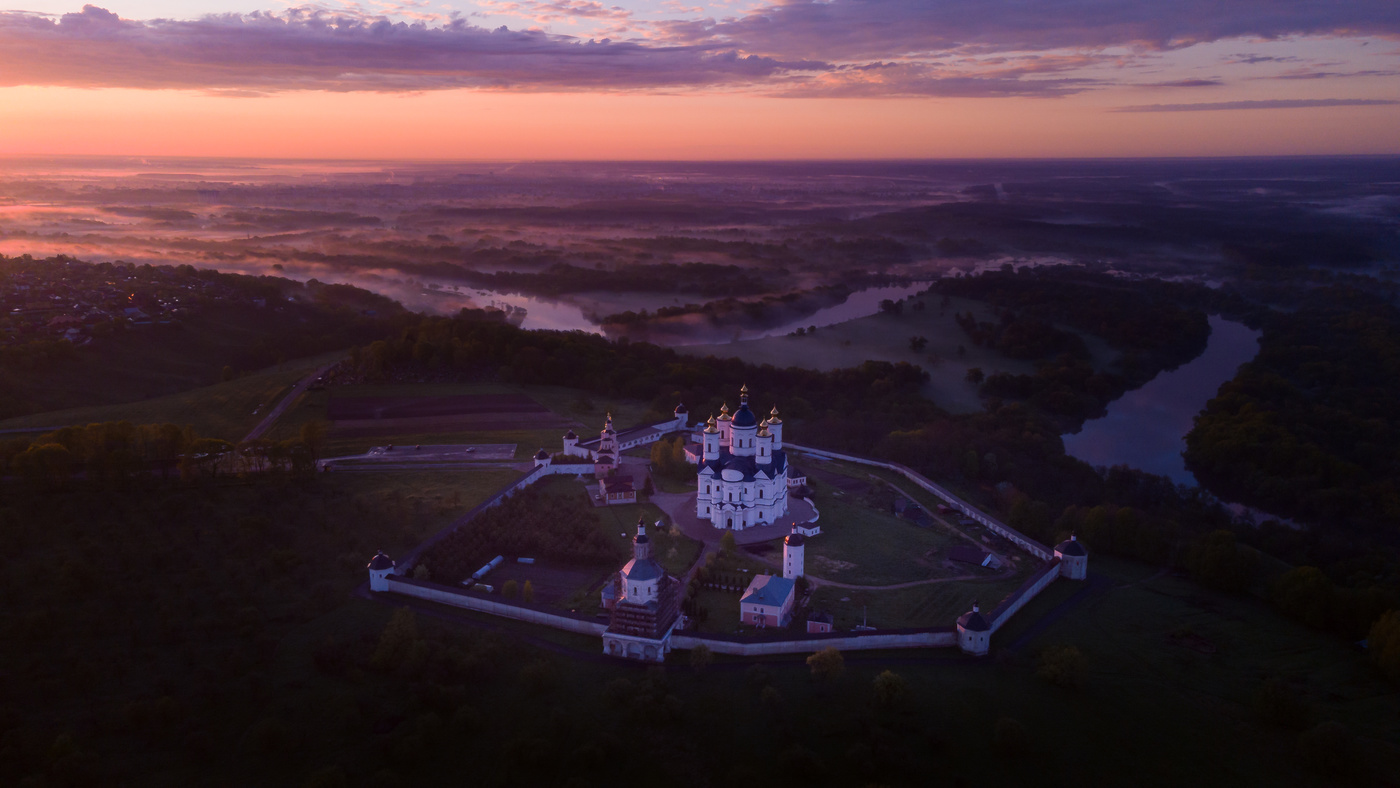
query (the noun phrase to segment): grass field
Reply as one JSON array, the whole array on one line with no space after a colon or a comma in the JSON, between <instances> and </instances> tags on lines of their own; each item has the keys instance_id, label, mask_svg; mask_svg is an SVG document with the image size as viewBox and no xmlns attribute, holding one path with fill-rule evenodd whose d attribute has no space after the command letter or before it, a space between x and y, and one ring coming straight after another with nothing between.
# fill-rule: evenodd
<instances>
[{"instance_id":1,"label":"grass field","mask_svg":"<svg viewBox=\"0 0 1400 788\"><path fill-rule=\"evenodd\" d=\"M434 511L438 514L427 518L428 533L433 533L521 475L513 470L482 469L467 471L412 471L358 472L351 474L322 474L317 478L327 488L349 494L380 496L387 500L403 500L416 509Z\"/></svg>"},{"instance_id":2,"label":"grass field","mask_svg":"<svg viewBox=\"0 0 1400 788\"><path fill-rule=\"evenodd\" d=\"M858 590L819 586L813 593L811 607L831 613L835 618L834 627L847 630L865 622L877 628L900 628L952 626L958 616L970 610L973 601L978 601L984 610L990 610L1022 583L1030 571L1030 567L1010 577L981 580L962 580L890 590Z\"/></svg>"},{"instance_id":3,"label":"grass field","mask_svg":"<svg viewBox=\"0 0 1400 788\"><path fill-rule=\"evenodd\" d=\"M367 437L363 436L338 436L332 428L325 439L322 457L331 457L363 454L371 448L391 444L398 446L455 444L516 444L515 459L521 461L528 460L542 447L548 450L557 450L561 444L561 435L554 430L517 430L410 433Z\"/></svg>"},{"instance_id":4,"label":"grass field","mask_svg":"<svg viewBox=\"0 0 1400 788\"><path fill-rule=\"evenodd\" d=\"M668 493L690 493L696 491L696 481L694 476L685 481L677 481L668 477L658 474L652 474L652 479L657 491Z\"/></svg>"},{"instance_id":5,"label":"grass field","mask_svg":"<svg viewBox=\"0 0 1400 788\"><path fill-rule=\"evenodd\" d=\"M902 361L921 366L931 374L924 394L949 412L964 413L982 410L976 387L965 380L967 369L978 366L988 375L998 371L1022 374L1034 372L1034 363L1009 359L994 350L975 346L953 318L956 313L972 311L979 321L997 322L998 316L983 302L952 297L947 309L939 309L940 296L926 296L922 300L928 305L923 312L915 312L907 305L901 315L878 314L819 329L814 335L774 337L723 344L678 347L677 351L697 356L740 357L753 364L772 364L778 367L796 366L824 370L857 366L867 360ZM1101 341L1086 335L1085 340L1099 367L1108 364L1117 355ZM909 340L916 335L929 339L926 348L917 352L910 349ZM958 346L965 348L965 355L959 356Z\"/></svg>"},{"instance_id":6,"label":"grass field","mask_svg":"<svg viewBox=\"0 0 1400 788\"><path fill-rule=\"evenodd\" d=\"M697 631L705 633L731 634L743 631L739 625L741 592L713 589L701 589L695 596L696 609L705 609L708 613L707 617L698 624Z\"/></svg>"},{"instance_id":7,"label":"grass field","mask_svg":"<svg viewBox=\"0 0 1400 788\"><path fill-rule=\"evenodd\" d=\"M281 440L297 436L302 425L310 421L326 421L326 404L331 397L427 397L472 394L525 394L560 415L577 421L575 431L585 440L595 436L601 428L608 408L612 408L616 427L623 428L633 426L647 410L644 404L630 401L604 402L589 400L584 391L558 387L536 386L508 386L492 384L405 384L383 385L366 384L306 392L279 420L268 437ZM553 453L562 449L562 437L568 427L539 429L416 431L404 428L399 432L387 431L382 434L338 434L333 426L328 432L323 456L339 456L362 453L373 446L456 443L517 443L516 459L527 460L541 447ZM588 408L581 408L579 400L587 400Z\"/></svg>"},{"instance_id":8,"label":"grass field","mask_svg":"<svg viewBox=\"0 0 1400 788\"><path fill-rule=\"evenodd\" d=\"M929 554L946 551L951 537L934 529L921 527L886 512L876 510L853 495L817 481L810 481L814 502L820 513L821 535L808 541L805 553L807 569L811 574L831 580L862 585L883 585L925 579L947 574Z\"/></svg>"},{"instance_id":9,"label":"grass field","mask_svg":"<svg viewBox=\"0 0 1400 788\"><path fill-rule=\"evenodd\" d=\"M937 507L945 502L910 481L895 471L843 462L828 461L808 456L802 456L800 462L805 467L835 473L869 484L875 484L877 479L896 489L919 504L932 519L937 532L952 536L955 529L986 544L1000 544L999 553L1010 552L1014 555L1020 554L999 536L977 523L953 526L952 518L937 514ZM978 496L944 480L935 480L965 500L975 501Z\"/></svg>"},{"instance_id":10,"label":"grass field","mask_svg":"<svg viewBox=\"0 0 1400 788\"><path fill-rule=\"evenodd\" d=\"M85 407L48 412L0 421L0 429L12 429L114 421L128 421L134 423L170 423L193 426L199 435L233 441L241 440L295 383L318 367L336 360L343 354L338 352L284 363L276 367L248 374L230 381L175 394L121 404ZM294 430L282 437L296 435Z\"/></svg>"}]
</instances>

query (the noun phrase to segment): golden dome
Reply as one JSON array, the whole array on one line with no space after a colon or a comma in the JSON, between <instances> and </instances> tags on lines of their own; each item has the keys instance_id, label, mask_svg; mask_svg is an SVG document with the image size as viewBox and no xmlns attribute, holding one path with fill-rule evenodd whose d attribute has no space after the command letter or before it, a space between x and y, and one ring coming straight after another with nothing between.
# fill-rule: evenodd
<instances>
[{"instance_id":1,"label":"golden dome","mask_svg":"<svg viewBox=\"0 0 1400 788\"><path fill-rule=\"evenodd\" d=\"M779 416L778 410L775 405L771 410L770 417L767 421L768 424L781 424L782 422Z\"/></svg>"},{"instance_id":2,"label":"golden dome","mask_svg":"<svg viewBox=\"0 0 1400 788\"><path fill-rule=\"evenodd\" d=\"M708 419L706 428L703 432L710 434L714 434L718 432L715 418L713 414Z\"/></svg>"},{"instance_id":3,"label":"golden dome","mask_svg":"<svg viewBox=\"0 0 1400 788\"><path fill-rule=\"evenodd\" d=\"M719 417L719 421L730 421L733 419L729 414L729 410L727 407L727 403L722 404L721 410L721 414Z\"/></svg>"}]
</instances>

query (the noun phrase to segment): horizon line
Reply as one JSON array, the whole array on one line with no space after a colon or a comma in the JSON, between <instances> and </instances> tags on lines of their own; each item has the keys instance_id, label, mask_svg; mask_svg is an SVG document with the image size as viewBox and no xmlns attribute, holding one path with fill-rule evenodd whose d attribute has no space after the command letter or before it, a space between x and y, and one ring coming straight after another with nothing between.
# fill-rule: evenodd
<instances>
[{"instance_id":1,"label":"horizon line","mask_svg":"<svg viewBox=\"0 0 1400 788\"><path fill-rule=\"evenodd\" d=\"M445 157L397 158L371 157L306 157L103 153L0 153L0 161L52 159L127 159L173 161L228 161L285 162L434 164L447 162L465 164L723 164L782 163L787 164L993 162L1077 161L1082 162L1268 160L1399 158L1400 149L1392 152L1267 154L1052 156L1003 156L783 158L770 157L694 159L676 158L632 159L610 158L459 158Z\"/></svg>"}]
</instances>

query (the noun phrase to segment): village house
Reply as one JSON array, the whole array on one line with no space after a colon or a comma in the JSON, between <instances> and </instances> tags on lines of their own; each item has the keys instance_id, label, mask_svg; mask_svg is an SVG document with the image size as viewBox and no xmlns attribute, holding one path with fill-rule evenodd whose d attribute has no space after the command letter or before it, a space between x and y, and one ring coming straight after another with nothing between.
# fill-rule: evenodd
<instances>
[{"instance_id":1,"label":"village house","mask_svg":"<svg viewBox=\"0 0 1400 788\"><path fill-rule=\"evenodd\" d=\"M615 505L637 503L637 492L632 478L627 476L611 476L599 480L599 495L606 505Z\"/></svg>"},{"instance_id":2,"label":"village house","mask_svg":"<svg viewBox=\"0 0 1400 788\"><path fill-rule=\"evenodd\" d=\"M796 596L796 584L794 580L771 575L761 574L754 577L740 599L740 624L762 628L771 627L784 627L790 623Z\"/></svg>"}]
</instances>

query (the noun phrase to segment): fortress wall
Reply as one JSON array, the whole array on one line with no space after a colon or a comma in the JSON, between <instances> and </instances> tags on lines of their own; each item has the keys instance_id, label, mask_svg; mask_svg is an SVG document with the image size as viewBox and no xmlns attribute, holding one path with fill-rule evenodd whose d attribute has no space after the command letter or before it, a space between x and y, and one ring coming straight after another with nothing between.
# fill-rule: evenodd
<instances>
[{"instance_id":1,"label":"fortress wall","mask_svg":"<svg viewBox=\"0 0 1400 788\"><path fill-rule=\"evenodd\" d=\"M1030 577L1023 585L1001 602L988 618L993 632L1000 628L1010 617L1052 583L1060 575L1060 559L1054 559Z\"/></svg>"},{"instance_id":2,"label":"fortress wall","mask_svg":"<svg viewBox=\"0 0 1400 788\"><path fill-rule=\"evenodd\" d=\"M545 471L542 475L584 475L593 476L595 466L591 463L567 464L556 464L552 463L546 467Z\"/></svg>"},{"instance_id":3,"label":"fortress wall","mask_svg":"<svg viewBox=\"0 0 1400 788\"><path fill-rule=\"evenodd\" d=\"M674 649L692 649L702 644L716 653L744 656L755 656L802 653L812 653L831 646L842 651L874 650L906 648L951 647L957 646L956 632L951 630L933 630L919 632L829 636L796 640L758 641L745 642L711 638L700 635L674 633L669 642Z\"/></svg>"},{"instance_id":4,"label":"fortress wall","mask_svg":"<svg viewBox=\"0 0 1400 788\"><path fill-rule=\"evenodd\" d=\"M790 449L815 456L884 468L899 473L922 488L943 500L966 516L1012 542L1027 552L1045 561L1050 561L1053 557L1052 550L984 513L951 492L929 480L906 466L867 459L828 451L795 445L788 443Z\"/></svg>"},{"instance_id":5,"label":"fortress wall","mask_svg":"<svg viewBox=\"0 0 1400 788\"><path fill-rule=\"evenodd\" d=\"M570 617L516 604L512 604L460 591L453 588L391 575L388 579L389 593L398 594L511 619L547 626L584 635L601 636L608 626L601 622Z\"/></svg>"},{"instance_id":6,"label":"fortress wall","mask_svg":"<svg viewBox=\"0 0 1400 788\"><path fill-rule=\"evenodd\" d=\"M748 641L681 633L671 635L670 646L687 650L703 644L717 653L745 656L811 653L830 646L845 651L915 648L957 647L957 632L950 627L910 632L871 632L859 634L831 633L790 640ZM1059 562L1049 549L992 518L905 466L788 444L793 450L821 457L894 470L978 522L1049 563L999 605L990 617L993 632L1059 576ZM608 626L602 622L554 613L521 604L507 603L400 575L391 575L387 579L392 593L586 635L602 636ZM480 513L548 475L592 474L593 464L552 465L535 467L417 546L400 560L398 572L407 574L422 554Z\"/></svg>"}]
</instances>

